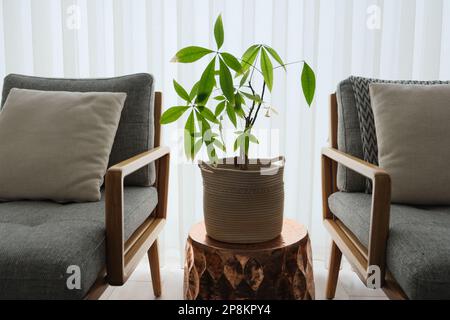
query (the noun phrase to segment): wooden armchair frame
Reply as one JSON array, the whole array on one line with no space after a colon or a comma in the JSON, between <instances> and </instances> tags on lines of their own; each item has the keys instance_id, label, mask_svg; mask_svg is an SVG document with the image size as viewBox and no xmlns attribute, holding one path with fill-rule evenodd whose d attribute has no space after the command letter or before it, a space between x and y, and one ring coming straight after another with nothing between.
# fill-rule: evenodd
<instances>
[{"instance_id":1,"label":"wooden armchair frame","mask_svg":"<svg viewBox=\"0 0 450 320\"><path fill-rule=\"evenodd\" d=\"M389 230L391 194L391 180L389 175L385 170L347 154L337 150L338 115L336 94L332 94L330 99L331 113L331 147L322 149L322 178L323 214L324 224L332 237L331 256L329 262L329 271L326 290L326 299L334 299L342 257L343 253L362 281L367 284L369 266L379 266L381 273L381 287L390 299L407 299L406 295L386 268L386 248ZM357 238L331 211L328 204L329 196L339 191L337 187L337 171L338 163L372 180L373 186L369 244L367 249Z\"/></svg>"},{"instance_id":2,"label":"wooden armchair frame","mask_svg":"<svg viewBox=\"0 0 450 320\"><path fill-rule=\"evenodd\" d=\"M155 126L155 148L111 167L107 172L105 182L106 246L106 267L100 274L96 282L90 290L85 298L90 300L98 299L109 286L122 286L128 279L144 255L148 254L154 293L157 298L161 295L161 287L158 245L157 239L166 222L167 210L170 154L169 148L160 146L161 141L160 124L162 104L162 92L155 92L155 112L154 116ZM124 177L154 162L156 166L156 186L158 193L158 204L153 213L133 234L125 243L124 238Z\"/></svg>"}]
</instances>

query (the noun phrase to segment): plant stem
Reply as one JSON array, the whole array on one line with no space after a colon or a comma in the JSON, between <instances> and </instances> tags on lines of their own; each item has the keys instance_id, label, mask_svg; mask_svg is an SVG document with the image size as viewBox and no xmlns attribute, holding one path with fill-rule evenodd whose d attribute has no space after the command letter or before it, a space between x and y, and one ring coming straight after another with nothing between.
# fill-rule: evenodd
<instances>
[{"instance_id":1,"label":"plant stem","mask_svg":"<svg viewBox=\"0 0 450 320\"><path fill-rule=\"evenodd\" d=\"M261 108L263 102L266 89L266 82L264 82L263 87L261 98L261 101L258 106L257 111L256 110L255 116L251 124L251 128L252 127L254 126Z\"/></svg>"},{"instance_id":2,"label":"plant stem","mask_svg":"<svg viewBox=\"0 0 450 320\"><path fill-rule=\"evenodd\" d=\"M245 151L245 144L244 142L244 146L241 146L240 151L240 162L239 166L241 170L248 170L249 160L249 158Z\"/></svg>"},{"instance_id":3,"label":"plant stem","mask_svg":"<svg viewBox=\"0 0 450 320\"><path fill-rule=\"evenodd\" d=\"M255 70L259 72L262 75L263 74L262 71L257 68L256 67L256 63L255 65L251 64L248 62L241 59L239 59L239 60L247 65L250 65L253 69L252 73L253 72L255 71ZM258 56L256 59L257 61ZM259 52L258 55L259 57Z\"/></svg>"},{"instance_id":4,"label":"plant stem","mask_svg":"<svg viewBox=\"0 0 450 320\"><path fill-rule=\"evenodd\" d=\"M299 60L301 61L295 61L290 63L286 63L286 64L275 67L274 70L281 68L283 68L290 65L298 64L306 62L303 60Z\"/></svg>"},{"instance_id":5,"label":"plant stem","mask_svg":"<svg viewBox=\"0 0 450 320\"><path fill-rule=\"evenodd\" d=\"M249 112L248 118L249 122L250 123L246 124L246 128L251 124L252 120L252 116L254 109L256 105L256 101L253 101L252 106ZM249 88L251 89L253 96L255 96L255 92L256 93L254 89L253 88L251 81L249 81Z\"/></svg>"}]
</instances>

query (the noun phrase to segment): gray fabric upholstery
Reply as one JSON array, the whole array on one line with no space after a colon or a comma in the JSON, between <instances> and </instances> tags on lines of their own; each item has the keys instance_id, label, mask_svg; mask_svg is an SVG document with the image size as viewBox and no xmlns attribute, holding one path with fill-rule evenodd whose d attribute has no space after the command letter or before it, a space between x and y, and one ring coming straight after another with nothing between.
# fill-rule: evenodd
<instances>
[{"instance_id":1,"label":"gray fabric upholstery","mask_svg":"<svg viewBox=\"0 0 450 320\"><path fill-rule=\"evenodd\" d=\"M393 84L416 85L426 85L449 84L449 81L424 81L402 80L398 80L394 81L388 80L375 79L360 77L355 77L353 76L349 78L353 85L353 89L355 97L356 107L358 111L361 130L361 135L363 147L364 160L375 165L378 165L378 148L376 131L371 104L371 98L369 92L369 88L370 84Z\"/></svg>"},{"instance_id":2,"label":"gray fabric upholstery","mask_svg":"<svg viewBox=\"0 0 450 320\"><path fill-rule=\"evenodd\" d=\"M105 265L105 224L104 195L102 192L102 201L94 203L74 204L68 204L64 205L51 202L18 202L0 203L0 299L80 299L84 297ZM155 188L149 187L126 187L124 193L124 231L126 240L150 216L157 204L157 192ZM82 290L68 290L66 286L67 279L70 275L66 273L68 267L73 265L80 266Z\"/></svg>"},{"instance_id":3,"label":"gray fabric upholstery","mask_svg":"<svg viewBox=\"0 0 450 320\"><path fill-rule=\"evenodd\" d=\"M148 151L154 147L154 81L152 76L148 74L138 74L114 78L104 79L60 79L33 77L29 76L11 74L6 77L4 81L2 104L3 106L9 93L12 88L40 90L47 91L92 92L123 92L127 94L127 98L125 104L109 161L109 167L144 152ZM149 186L154 184L155 178L155 168L153 164L148 167L141 170L126 178L125 184L131 186Z\"/></svg>"},{"instance_id":4,"label":"gray fabric upholstery","mask_svg":"<svg viewBox=\"0 0 450 320\"><path fill-rule=\"evenodd\" d=\"M358 113L363 151L363 159L368 162L378 166L378 148L377 137L369 90L370 84L394 84L417 85L425 85L448 84L448 82L440 81L423 81L401 80L394 81L388 80L375 79L360 77L355 77L353 76L349 78L353 85L353 90L355 98L356 108ZM371 180L367 179L366 182L366 193L372 193L372 185Z\"/></svg>"},{"instance_id":5,"label":"gray fabric upholstery","mask_svg":"<svg viewBox=\"0 0 450 320\"><path fill-rule=\"evenodd\" d=\"M336 95L337 93L338 109L338 146L339 150L363 160L363 150L360 127L357 108L351 80L347 79L338 84ZM347 192L357 192L364 191L365 187L365 178L351 170L339 165L337 176L337 183L339 190Z\"/></svg>"},{"instance_id":6,"label":"gray fabric upholstery","mask_svg":"<svg viewBox=\"0 0 450 320\"><path fill-rule=\"evenodd\" d=\"M412 207L400 205L391 205L391 214L390 231L387 248L387 267L410 299L450 299L450 207ZM330 196L329 205L331 210L358 238L364 245L368 245L369 237L371 200L371 196L363 193L346 193L340 192Z\"/></svg>"},{"instance_id":7,"label":"gray fabric upholstery","mask_svg":"<svg viewBox=\"0 0 450 320\"><path fill-rule=\"evenodd\" d=\"M338 104L338 146L339 150L356 157L365 160L374 164L378 164L377 144L376 135L372 110L370 106L369 85L373 83L423 84L423 85L446 84L450 82L440 81L392 81L357 77L351 76L338 84L336 93ZM338 166L337 183L339 190L346 192L371 192L371 181L364 178L358 174L342 166Z\"/></svg>"}]
</instances>

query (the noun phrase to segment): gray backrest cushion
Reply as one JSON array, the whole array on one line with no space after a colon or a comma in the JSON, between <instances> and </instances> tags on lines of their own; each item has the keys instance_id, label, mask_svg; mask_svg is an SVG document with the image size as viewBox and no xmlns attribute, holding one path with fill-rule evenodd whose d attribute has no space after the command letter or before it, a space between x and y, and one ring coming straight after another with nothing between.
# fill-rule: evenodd
<instances>
[{"instance_id":1,"label":"gray backrest cushion","mask_svg":"<svg viewBox=\"0 0 450 320\"><path fill-rule=\"evenodd\" d=\"M403 80L383 80L352 76L350 79L353 85L353 90L355 97L356 108L358 113L361 132L361 136L363 152L363 159L368 162L378 166L378 145L374 120L369 89L370 84L398 84L421 85L426 85L449 84L445 81L425 81ZM371 180L367 179L366 184L366 192L371 194L372 190Z\"/></svg>"},{"instance_id":2,"label":"gray backrest cushion","mask_svg":"<svg viewBox=\"0 0 450 320\"><path fill-rule=\"evenodd\" d=\"M352 83L350 79L347 79L338 84L337 90L338 114L338 149L341 151L361 159L363 159L363 150L360 125ZM340 191L347 192L363 192L365 189L365 178L351 170L339 165L337 175L337 184Z\"/></svg>"},{"instance_id":3,"label":"gray backrest cushion","mask_svg":"<svg viewBox=\"0 0 450 320\"><path fill-rule=\"evenodd\" d=\"M92 92L123 92L127 94L127 97L110 157L108 168L120 162L152 149L154 146L154 132L155 128L154 119L154 80L152 76L148 74L138 74L106 79L62 79L35 77L12 74L5 78L4 83L2 101L1 105L3 106L9 93L12 88L27 89L47 91ZM126 178L125 184L129 186L149 186L154 184L155 180L155 170L154 163L148 167L142 169Z\"/></svg>"}]
</instances>

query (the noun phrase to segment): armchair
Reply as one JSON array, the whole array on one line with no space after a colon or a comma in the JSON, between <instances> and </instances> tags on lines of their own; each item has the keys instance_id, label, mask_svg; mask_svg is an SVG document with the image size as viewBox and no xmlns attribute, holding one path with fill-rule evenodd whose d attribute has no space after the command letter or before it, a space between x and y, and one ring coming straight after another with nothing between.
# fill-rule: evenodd
<instances>
[{"instance_id":1,"label":"armchair","mask_svg":"<svg viewBox=\"0 0 450 320\"><path fill-rule=\"evenodd\" d=\"M330 96L331 136L330 135L331 147L322 149L322 172L323 186L322 190L323 200L323 214L324 224L333 239L331 250L328 279L326 289L326 299L333 299L336 290L341 261L342 253L345 255L362 281L366 284L369 276L369 266L379 266L381 284L386 294L392 298L405 298L406 296L391 277L386 282L386 248L389 230L391 183L390 176L385 170L338 150L338 111L336 93ZM363 176L372 180L373 188L370 218L370 230L368 247L362 245L360 241L331 211L328 202L331 195L339 191L337 185L337 169L339 164Z\"/></svg>"},{"instance_id":2,"label":"armchair","mask_svg":"<svg viewBox=\"0 0 450 320\"><path fill-rule=\"evenodd\" d=\"M334 299L339 274L342 255L346 257L361 280L366 285L373 274L370 266L378 266L381 288L390 299L450 299L450 251L449 238L450 224L449 207L424 206L419 207L391 204L391 180L389 174L383 169L361 160L362 151L358 117L356 111L351 84L346 80L339 84L337 94L331 95L330 105L331 125L330 147L322 149L322 178L323 216L324 224L332 238L331 253L329 261L329 271L326 289L326 298ZM371 195L364 193L365 181L361 177L372 180L373 190Z\"/></svg>"},{"instance_id":3,"label":"armchair","mask_svg":"<svg viewBox=\"0 0 450 320\"><path fill-rule=\"evenodd\" d=\"M41 201L25 201L0 203L0 299L99 299L108 286L121 286L126 282L143 256L148 254L155 297L161 296L161 287L157 239L166 222L170 152L169 148L160 146L160 120L162 104L162 93L154 92L153 77L147 74L137 74L123 77L107 79L53 79L11 75L5 78L3 93L3 104L11 88L59 91L94 91L127 92L127 98L111 154L102 194L102 200L97 203L85 203L63 204ZM74 288L67 286L73 265L80 270L80 287Z\"/></svg>"}]
</instances>

